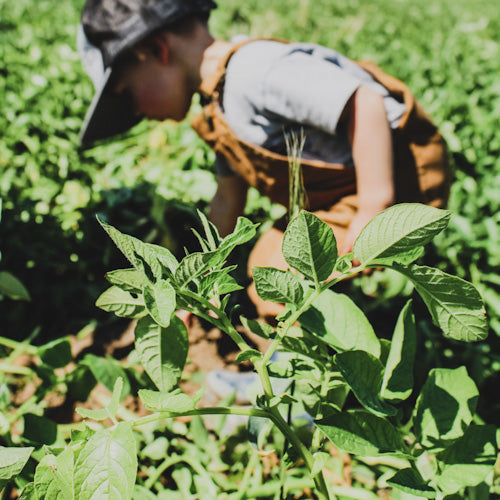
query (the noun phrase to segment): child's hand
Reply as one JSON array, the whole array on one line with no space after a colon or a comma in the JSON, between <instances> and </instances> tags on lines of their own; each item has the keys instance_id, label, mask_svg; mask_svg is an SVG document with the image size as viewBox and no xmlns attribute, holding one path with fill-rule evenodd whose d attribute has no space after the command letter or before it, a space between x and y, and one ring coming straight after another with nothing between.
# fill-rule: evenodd
<instances>
[{"instance_id":1,"label":"child's hand","mask_svg":"<svg viewBox=\"0 0 500 500\"><path fill-rule=\"evenodd\" d=\"M347 233L342 246L340 250L341 255L347 254L353 250L353 246L355 241L359 235L361 231L366 225L376 214L375 212L374 214L367 212L358 212L354 217L351 222L347 231ZM353 263L355 265L359 265L358 261L354 260Z\"/></svg>"}]
</instances>

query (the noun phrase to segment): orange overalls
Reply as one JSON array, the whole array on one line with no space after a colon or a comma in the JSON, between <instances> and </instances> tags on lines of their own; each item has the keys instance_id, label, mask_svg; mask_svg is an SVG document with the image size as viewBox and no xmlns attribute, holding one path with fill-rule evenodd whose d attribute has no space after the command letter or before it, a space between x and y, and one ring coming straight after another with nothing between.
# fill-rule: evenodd
<instances>
[{"instance_id":1,"label":"orange overalls","mask_svg":"<svg viewBox=\"0 0 500 500\"><path fill-rule=\"evenodd\" d=\"M372 62L357 63L406 105L406 110L397 128L392 131L396 202L418 202L444 208L448 197L451 177L446 145L438 129L416 101L406 85L385 73ZM235 46L220 63L216 72L201 83L200 91L207 102L200 115L193 120L192 127L217 154L222 156L248 183L274 202L287 206L289 194L288 183L289 162L287 157L239 139L226 123L221 105L225 72L230 56L249 40ZM357 209L355 168L313 160L301 160L303 178L308 204L306 208L331 226L340 249L349 225ZM261 236L250 255L249 262L249 274L253 266L268 266L284 269L288 267L281 253L281 244L286 221L280 220ZM256 294L254 287L250 287L249 294L262 317L276 313L276 305L262 301Z\"/></svg>"}]
</instances>

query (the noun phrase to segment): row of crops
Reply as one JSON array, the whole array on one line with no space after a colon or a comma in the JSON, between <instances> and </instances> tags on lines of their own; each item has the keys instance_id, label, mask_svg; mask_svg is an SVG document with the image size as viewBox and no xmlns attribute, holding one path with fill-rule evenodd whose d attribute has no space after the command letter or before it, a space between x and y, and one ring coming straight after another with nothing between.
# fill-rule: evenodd
<instances>
[{"instance_id":1,"label":"row of crops","mask_svg":"<svg viewBox=\"0 0 500 500\"><path fill-rule=\"evenodd\" d=\"M63 400L84 403L98 382L115 393L110 414L121 421L131 420L130 409L118 405L117 386L131 399L152 382L144 373L138 374L134 356L121 363L106 357L89 353L75 361L68 338L81 339L100 328L113 328L117 318L95 307L95 302L109 284L104 273L129 266L95 217L142 241L166 247L178 258L199 244L189 228L200 227L197 210L205 211L215 189L212 154L186 123L143 123L117 141L82 150L77 136L94 89L81 67L74 43L82 0L0 0L0 210L0 447L33 447L34 453L19 471L4 493L4 499L33 481L35 470L47 454L42 445L57 447L71 440L77 448L92 439L90 432L64 427L49 409L55 393ZM492 428L500 428L500 276L500 132L497 125L500 112L500 14L494 4L485 0L448 2L397 0L388 7L382 0L339 2L323 0L263 1L220 0L210 24L215 34L224 38L245 34L314 42L330 46L354 59L369 59L407 83L441 129L450 149L455 177L448 209L453 213L448 225L427 247L421 263L471 282L483 297L487 314L488 339L468 344L436 329L422 302L414 298L419 350L413 397L403 404L402 414L408 417L431 369L457 370L455 383L469 387L470 408L457 396L455 402L467 415L467 425L492 426L466 436L468 441L484 441L483 457L491 469L478 484L466 484L449 498L488 498L489 492L500 494L499 478L491 472ZM308 498L315 486L303 465L290 456L282 463L273 452L262 458L254 453L243 432L225 433L224 416L209 422L199 418L171 420L135 430L139 478L135 492L136 498L220 498L222 492L231 492L234 498L280 498L286 466L295 463L288 481L296 498ZM340 498L373 498L390 490L386 479L401 466L397 458L355 458L331 446L317 464L328 465ZM349 292L384 338L391 335L400 312L413 291L406 281L377 274L356 279ZM282 211L251 191L245 215L263 227ZM237 249L237 280L245 286L244 261L252 239ZM425 496L425 491L416 487L392 491L393 499ZM283 437L270 433L270 449L283 449ZM5 465L0 455L0 491L4 484ZM45 457L38 484L52 463ZM450 427L460 435L458 421Z\"/></svg>"}]
</instances>

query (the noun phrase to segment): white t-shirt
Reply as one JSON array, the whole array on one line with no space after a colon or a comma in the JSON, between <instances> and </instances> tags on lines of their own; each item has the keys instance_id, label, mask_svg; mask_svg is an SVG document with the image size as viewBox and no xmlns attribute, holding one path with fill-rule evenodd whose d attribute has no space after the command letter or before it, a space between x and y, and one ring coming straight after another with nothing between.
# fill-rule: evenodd
<instances>
[{"instance_id":1,"label":"white t-shirt","mask_svg":"<svg viewBox=\"0 0 500 500\"><path fill-rule=\"evenodd\" d=\"M353 166L352 153L346 132L339 124L339 119L350 97L360 85L365 85L383 96L390 126L395 129L406 109L405 105L390 95L386 88L378 83L365 71L352 61L333 50L315 44L293 43L288 44L275 41L257 40L242 46L230 59L227 67L223 93L222 106L227 123L239 138L277 153L287 154L285 135L293 132L299 135L302 130L306 138L302 157ZM222 175L232 175L232 170L220 157L217 162L217 174Z\"/></svg>"}]
</instances>

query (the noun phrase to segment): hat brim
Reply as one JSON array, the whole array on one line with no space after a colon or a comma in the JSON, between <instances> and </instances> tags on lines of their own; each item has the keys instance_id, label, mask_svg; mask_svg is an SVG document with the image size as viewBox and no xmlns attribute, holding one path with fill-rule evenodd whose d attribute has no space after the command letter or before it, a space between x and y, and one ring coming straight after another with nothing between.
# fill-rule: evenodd
<instances>
[{"instance_id":1,"label":"hat brim","mask_svg":"<svg viewBox=\"0 0 500 500\"><path fill-rule=\"evenodd\" d=\"M141 121L143 117L135 113L132 97L127 93L114 93L110 91L109 85L112 74L112 67L108 67L105 71L101 83L100 88L96 92L87 113L79 135L79 140L82 145L88 145L100 140L106 139L125 132Z\"/></svg>"}]
</instances>

